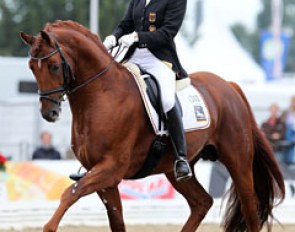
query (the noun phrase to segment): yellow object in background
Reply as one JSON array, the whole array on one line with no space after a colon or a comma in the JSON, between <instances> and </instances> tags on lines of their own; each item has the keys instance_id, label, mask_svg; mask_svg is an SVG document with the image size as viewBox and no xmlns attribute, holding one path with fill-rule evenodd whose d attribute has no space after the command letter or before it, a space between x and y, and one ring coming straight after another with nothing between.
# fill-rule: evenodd
<instances>
[{"instance_id":1,"label":"yellow object in background","mask_svg":"<svg viewBox=\"0 0 295 232\"><path fill-rule=\"evenodd\" d=\"M61 175L37 165L33 162L25 162L17 163L9 162L7 165L6 175L7 173L6 181L7 197L9 201L30 200L40 200L44 199L49 200L59 200L62 193L72 182L68 177Z\"/></svg>"}]
</instances>

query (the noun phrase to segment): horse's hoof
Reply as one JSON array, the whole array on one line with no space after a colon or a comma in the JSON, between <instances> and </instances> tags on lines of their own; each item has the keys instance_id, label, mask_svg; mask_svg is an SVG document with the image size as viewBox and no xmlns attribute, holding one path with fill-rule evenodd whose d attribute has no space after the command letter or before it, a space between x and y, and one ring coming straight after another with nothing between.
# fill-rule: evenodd
<instances>
[{"instance_id":1,"label":"horse's hoof","mask_svg":"<svg viewBox=\"0 0 295 232\"><path fill-rule=\"evenodd\" d=\"M56 229L53 229L50 225L46 224L43 228L43 232L56 232Z\"/></svg>"}]
</instances>

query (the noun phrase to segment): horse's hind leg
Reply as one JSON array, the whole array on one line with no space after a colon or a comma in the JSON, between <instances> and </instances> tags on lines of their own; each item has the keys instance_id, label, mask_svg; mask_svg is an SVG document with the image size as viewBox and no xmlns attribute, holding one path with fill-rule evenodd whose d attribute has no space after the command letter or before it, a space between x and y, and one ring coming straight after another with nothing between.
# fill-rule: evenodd
<instances>
[{"instance_id":1,"label":"horse's hind leg","mask_svg":"<svg viewBox=\"0 0 295 232\"><path fill-rule=\"evenodd\" d=\"M193 170L193 177L188 180L184 181L177 182L174 177L173 173L167 173L166 175L169 180L173 186L178 192L182 194L188 203L191 211L188 219L186 223L183 227L181 231L184 232L195 232L199 225L206 215L213 203L213 199L204 189L200 184L195 178L195 174Z\"/></svg>"},{"instance_id":2,"label":"horse's hind leg","mask_svg":"<svg viewBox=\"0 0 295 232\"><path fill-rule=\"evenodd\" d=\"M120 197L119 192L117 187L113 187L115 188L108 188L97 192L105 206L106 207L109 220L110 227L112 231L117 232L123 232L125 231L125 227L123 217L122 206Z\"/></svg>"},{"instance_id":3,"label":"horse's hind leg","mask_svg":"<svg viewBox=\"0 0 295 232\"><path fill-rule=\"evenodd\" d=\"M225 226L225 230L229 232L236 231L243 231L258 232L259 230L258 206L257 199L254 187L253 172L252 173L253 155L250 151L249 144L245 144L238 147L233 147L226 149L224 148L220 153L221 162L225 165L229 172L231 176L233 183L230 193L230 197L229 202L231 206L228 210L229 210L226 215ZM226 157L222 157L222 154L226 154Z\"/></svg>"}]
</instances>

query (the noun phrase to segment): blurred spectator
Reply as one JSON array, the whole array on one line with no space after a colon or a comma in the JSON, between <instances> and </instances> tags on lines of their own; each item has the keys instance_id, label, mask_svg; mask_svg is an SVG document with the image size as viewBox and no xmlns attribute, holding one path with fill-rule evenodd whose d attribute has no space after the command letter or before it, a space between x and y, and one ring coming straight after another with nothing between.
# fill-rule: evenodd
<instances>
[{"instance_id":1,"label":"blurred spectator","mask_svg":"<svg viewBox=\"0 0 295 232\"><path fill-rule=\"evenodd\" d=\"M264 133L266 137L272 145L273 149L276 154L279 161L282 161L288 147L288 144L285 138L286 129L285 122L282 117L279 116L279 109L278 105L274 103L270 105L269 110L270 114L268 119L264 122L262 124L261 128Z\"/></svg>"},{"instance_id":2,"label":"blurred spectator","mask_svg":"<svg viewBox=\"0 0 295 232\"><path fill-rule=\"evenodd\" d=\"M286 113L286 139L290 144L291 145L286 155L286 160L285 160L287 164L294 164L294 153L295 135L295 97L294 95L291 99L291 103L289 108Z\"/></svg>"},{"instance_id":3,"label":"blurred spectator","mask_svg":"<svg viewBox=\"0 0 295 232\"><path fill-rule=\"evenodd\" d=\"M65 159L76 159L76 157L71 147L67 149L65 153Z\"/></svg>"},{"instance_id":4,"label":"blurred spectator","mask_svg":"<svg viewBox=\"0 0 295 232\"><path fill-rule=\"evenodd\" d=\"M46 132L42 132L40 136L41 142L41 146L36 149L33 153L32 159L34 160L38 159L57 160L61 159L61 156L59 152L53 147L52 142L52 136L49 132L45 131Z\"/></svg>"}]
</instances>

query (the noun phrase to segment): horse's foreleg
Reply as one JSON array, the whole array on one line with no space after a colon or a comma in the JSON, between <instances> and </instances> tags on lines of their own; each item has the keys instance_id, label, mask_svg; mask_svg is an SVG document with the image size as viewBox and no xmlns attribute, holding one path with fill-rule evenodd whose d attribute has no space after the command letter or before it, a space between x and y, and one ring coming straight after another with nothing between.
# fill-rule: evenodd
<instances>
[{"instance_id":1,"label":"horse's foreleg","mask_svg":"<svg viewBox=\"0 0 295 232\"><path fill-rule=\"evenodd\" d=\"M113 174L116 173L111 165L105 162L103 163L99 163L92 168L81 180L73 184L65 190L61 197L60 203L57 209L52 217L47 224L43 227L43 232L53 232L57 231L58 226L62 218L67 210L79 199L84 196L112 186L116 186L118 183L120 178L115 179L117 176Z\"/></svg>"},{"instance_id":2,"label":"horse's foreleg","mask_svg":"<svg viewBox=\"0 0 295 232\"><path fill-rule=\"evenodd\" d=\"M191 211L191 213L186 223L182 229L182 232L195 232L198 227L205 216L212 205L213 201L212 197L208 194L196 179L194 171L193 172L193 177L188 180L184 181L177 182L174 177L173 173L165 174L175 189L184 196L188 203Z\"/></svg>"},{"instance_id":3,"label":"horse's foreleg","mask_svg":"<svg viewBox=\"0 0 295 232\"><path fill-rule=\"evenodd\" d=\"M123 232L125 231L125 227L123 217L122 206L120 197L119 192L117 187L111 187L113 188L104 189L98 192L98 196L99 195L107 210L107 212L109 220L110 227L113 232Z\"/></svg>"}]
</instances>

